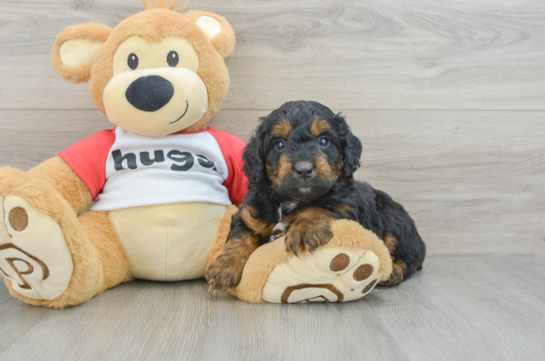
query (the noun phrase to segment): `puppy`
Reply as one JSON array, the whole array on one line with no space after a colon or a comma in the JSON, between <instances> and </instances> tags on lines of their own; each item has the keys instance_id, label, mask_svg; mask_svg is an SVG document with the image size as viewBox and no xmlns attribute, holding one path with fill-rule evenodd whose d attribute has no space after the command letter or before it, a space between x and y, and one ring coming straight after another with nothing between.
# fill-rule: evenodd
<instances>
[{"instance_id":1,"label":"puppy","mask_svg":"<svg viewBox=\"0 0 545 361\"><path fill-rule=\"evenodd\" d=\"M356 221L379 236L389 250L394 263L392 276L381 285L396 285L421 269L427 249L417 230L415 224L403 207L382 191L373 189L369 184L354 180L353 174L359 166L362 146L358 138L352 134L344 118L318 102L297 101L286 103L267 117L261 119L261 123L248 145L243 156L245 173L249 179L249 190L241 208L233 218L231 229L225 248L208 270L206 277L213 291L222 291L239 284L244 266L253 251L259 246L285 234L286 249L296 254L304 249L313 252L321 245L326 245L333 236L328 223L336 219L348 219Z\"/></svg>"}]
</instances>

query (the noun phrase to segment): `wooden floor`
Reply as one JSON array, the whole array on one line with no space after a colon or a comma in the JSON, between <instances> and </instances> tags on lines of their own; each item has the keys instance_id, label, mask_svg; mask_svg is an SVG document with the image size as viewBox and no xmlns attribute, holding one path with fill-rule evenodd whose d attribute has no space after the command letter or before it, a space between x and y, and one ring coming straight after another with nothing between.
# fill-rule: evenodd
<instances>
[{"instance_id":1,"label":"wooden floor","mask_svg":"<svg viewBox=\"0 0 545 361\"><path fill-rule=\"evenodd\" d=\"M226 295L215 298L208 292L204 281L169 283L138 282L122 285L76 308L65 310L51 310L25 305L10 296L5 289L0 289L0 360L311 360L535 360L543 360L545 353L545 256L512 256L490 257L470 257L429 257L422 273L395 288L379 288L362 300L344 304L268 305L246 304Z\"/></svg>"},{"instance_id":2,"label":"wooden floor","mask_svg":"<svg viewBox=\"0 0 545 361\"><path fill-rule=\"evenodd\" d=\"M202 281L171 283L136 282L118 287L76 308L60 311L30 307L11 297L4 286L0 287L0 360L150 360L332 360L545 360L545 99L545 7L542 0L275 0L193 0L188 8L215 11L227 17L237 33L238 47L227 61L231 76L231 89L222 110L209 124L247 140L260 117L289 100L317 100L344 114L364 146L363 164L356 177L388 192L407 207L429 248L422 273L396 288L375 290L367 299L347 304L295 305L249 305L225 295L213 299ZM69 25L92 21L112 26L143 8L139 0L0 0L0 166L9 165L27 170L79 140L112 126L94 107L85 84L74 86L55 74L48 57L56 34Z\"/></svg>"}]
</instances>

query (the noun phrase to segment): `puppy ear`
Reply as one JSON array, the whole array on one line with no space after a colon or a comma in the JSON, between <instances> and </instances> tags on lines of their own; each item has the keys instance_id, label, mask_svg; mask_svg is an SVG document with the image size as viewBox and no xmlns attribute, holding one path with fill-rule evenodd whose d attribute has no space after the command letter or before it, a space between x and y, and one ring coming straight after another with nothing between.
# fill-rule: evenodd
<instances>
[{"instance_id":1,"label":"puppy ear","mask_svg":"<svg viewBox=\"0 0 545 361\"><path fill-rule=\"evenodd\" d=\"M351 132L350 128L343 117L339 114L335 117L340 127L339 132L340 136L342 145L342 153L344 166L343 167L344 172L346 176L352 176L355 171L359 168L360 164L360 159L362 151L362 145L359 139Z\"/></svg>"},{"instance_id":2,"label":"puppy ear","mask_svg":"<svg viewBox=\"0 0 545 361\"><path fill-rule=\"evenodd\" d=\"M262 118L262 123L256 132L251 138L243 154L244 166L244 171L251 184L255 184L267 178L264 159L266 155L265 152L265 141L266 131Z\"/></svg>"},{"instance_id":3,"label":"puppy ear","mask_svg":"<svg viewBox=\"0 0 545 361\"><path fill-rule=\"evenodd\" d=\"M75 83L85 82L89 80L91 64L94 55L106 40L113 29L105 25L93 23L88 23L68 27L61 32L56 38L51 55L51 59L53 66L57 73L66 79Z\"/></svg>"},{"instance_id":4,"label":"puppy ear","mask_svg":"<svg viewBox=\"0 0 545 361\"><path fill-rule=\"evenodd\" d=\"M233 28L225 18L214 13L194 10L186 12L184 15L192 18L196 25L200 27L204 34L218 52L225 58L231 54L235 48L236 42L235 34Z\"/></svg>"}]
</instances>

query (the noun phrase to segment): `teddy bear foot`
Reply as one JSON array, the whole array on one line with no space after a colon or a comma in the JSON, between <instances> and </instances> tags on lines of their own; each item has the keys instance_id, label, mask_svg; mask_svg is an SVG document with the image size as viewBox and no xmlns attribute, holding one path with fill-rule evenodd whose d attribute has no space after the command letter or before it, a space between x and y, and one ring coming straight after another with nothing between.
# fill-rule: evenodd
<instances>
[{"instance_id":1,"label":"teddy bear foot","mask_svg":"<svg viewBox=\"0 0 545 361\"><path fill-rule=\"evenodd\" d=\"M296 256L286 250L284 236L260 247L252 254L245 266L240 284L236 287L228 290L234 295L244 301L255 303L343 302L357 300L369 294L378 282L388 279L392 271L392 261L388 250L382 241L372 232L365 229L356 222L348 220L338 220L330 223L333 236L329 243L320 247L313 253L305 252Z\"/></svg>"},{"instance_id":2,"label":"teddy bear foot","mask_svg":"<svg viewBox=\"0 0 545 361\"><path fill-rule=\"evenodd\" d=\"M335 247L319 249L312 254L308 253L292 258L287 262L277 266L270 275L263 289L263 300L272 303L337 302L352 301L364 297L373 289L382 275L379 271L381 267L378 257L374 252L362 250L356 251Z\"/></svg>"},{"instance_id":3,"label":"teddy bear foot","mask_svg":"<svg viewBox=\"0 0 545 361\"><path fill-rule=\"evenodd\" d=\"M9 283L14 291L25 297L38 300L52 300L61 296L69 286L73 271L73 264L71 255L59 225L51 218L39 212L21 197L9 195L4 197L0 197L0 272Z\"/></svg>"}]
</instances>

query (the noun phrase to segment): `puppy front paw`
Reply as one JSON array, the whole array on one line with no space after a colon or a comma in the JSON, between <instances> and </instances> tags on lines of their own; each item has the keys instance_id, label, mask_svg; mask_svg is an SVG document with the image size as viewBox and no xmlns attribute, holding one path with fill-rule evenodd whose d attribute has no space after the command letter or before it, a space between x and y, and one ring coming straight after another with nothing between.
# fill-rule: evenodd
<instances>
[{"instance_id":1,"label":"puppy front paw","mask_svg":"<svg viewBox=\"0 0 545 361\"><path fill-rule=\"evenodd\" d=\"M245 264L237 261L236 259L229 257L223 257L221 256L211 264L205 276L208 282L210 291L215 292L223 292L230 288L235 287L240 283L242 276L243 269Z\"/></svg>"},{"instance_id":2,"label":"puppy front paw","mask_svg":"<svg viewBox=\"0 0 545 361\"><path fill-rule=\"evenodd\" d=\"M307 218L303 218L295 221L290 227L286 235L285 241L287 252L291 251L293 254L297 255L299 251L306 248L311 254L320 246L327 244L333 236L328 220L314 220Z\"/></svg>"}]
</instances>

